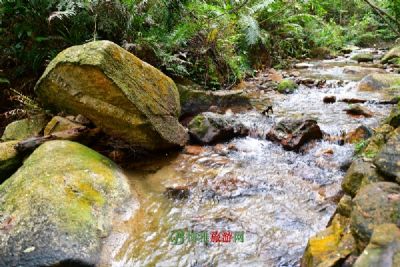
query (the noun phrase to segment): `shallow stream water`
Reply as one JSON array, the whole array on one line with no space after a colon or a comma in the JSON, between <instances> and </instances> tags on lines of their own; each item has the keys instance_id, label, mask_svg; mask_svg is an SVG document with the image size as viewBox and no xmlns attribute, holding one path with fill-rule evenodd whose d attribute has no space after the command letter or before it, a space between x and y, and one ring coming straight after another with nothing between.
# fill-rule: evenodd
<instances>
[{"instance_id":1,"label":"shallow stream water","mask_svg":"<svg viewBox=\"0 0 400 267\"><path fill-rule=\"evenodd\" d=\"M337 99L358 98L373 100L386 99L385 95L374 92L360 92L357 88L358 81L368 73L386 71L367 64L362 67L348 59L352 55L331 60L308 62L313 65L307 69L295 70L300 77L327 80L322 88L301 86L294 94L285 95L269 91L264 93L250 92L257 104L273 102L274 115L265 118L255 110L226 116L234 116L251 128L251 136L235 139L223 145L204 147L199 155L174 153L160 160L141 167L141 171L127 171L132 186L141 204L133 203L126 213L116 218L113 232L105 242L101 266L298 266L309 237L325 228L336 207L337 198L344 173L341 167L353 159L354 146L349 144L343 145L328 140L313 142L307 145L298 153L283 150L279 145L266 140L265 135L275 122L283 118L293 118L310 117L316 119L324 132L333 135L351 131L361 125L376 127L389 112L391 105L379 105L369 102L363 105L375 115L370 118L348 116L343 110L349 106L345 103L324 104L322 100L326 96L336 95ZM200 237L195 243L186 239L187 233L208 234L209 238L214 230L233 234L231 242L203 242ZM189 198L175 199L165 196L166 188L180 186L191 188ZM186 235L182 243L170 237L181 229ZM249 88L260 82L260 78L248 81Z\"/></svg>"}]
</instances>

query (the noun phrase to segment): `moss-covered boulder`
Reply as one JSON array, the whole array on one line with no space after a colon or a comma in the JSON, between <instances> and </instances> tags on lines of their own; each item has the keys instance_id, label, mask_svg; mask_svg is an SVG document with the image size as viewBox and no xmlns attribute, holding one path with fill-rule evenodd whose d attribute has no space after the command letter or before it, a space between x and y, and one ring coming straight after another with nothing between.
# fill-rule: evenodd
<instances>
[{"instance_id":1,"label":"moss-covered boulder","mask_svg":"<svg viewBox=\"0 0 400 267\"><path fill-rule=\"evenodd\" d=\"M329 59L333 57L333 51L330 49L326 47L318 47L311 49L310 54L311 57L317 59Z\"/></svg>"},{"instance_id":2,"label":"moss-covered boulder","mask_svg":"<svg viewBox=\"0 0 400 267\"><path fill-rule=\"evenodd\" d=\"M345 176L342 182L342 187L345 192L351 196L355 196L359 189L371 183L385 180L378 174L374 165L370 162L365 162L362 158L358 158L352 163Z\"/></svg>"},{"instance_id":3,"label":"moss-covered boulder","mask_svg":"<svg viewBox=\"0 0 400 267\"><path fill-rule=\"evenodd\" d=\"M46 126L44 130L44 135L49 135L54 133L61 132L69 130L78 129L82 127L83 127L83 125L72 121L66 118L58 116L54 116L51 120Z\"/></svg>"},{"instance_id":4,"label":"moss-covered boulder","mask_svg":"<svg viewBox=\"0 0 400 267\"><path fill-rule=\"evenodd\" d=\"M277 91L284 94L290 94L294 92L298 87L298 86L293 80L285 79L280 82L277 87Z\"/></svg>"},{"instance_id":5,"label":"moss-covered boulder","mask_svg":"<svg viewBox=\"0 0 400 267\"><path fill-rule=\"evenodd\" d=\"M355 247L355 242L350 232L349 223L349 219L340 215L335 215L330 226L326 229L320 232L315 236L309 239L305 252L301 261L301 267L328 267L339 266L338 264L354 251Z\"/></svg>"},{"instance_id":6,"label":"moss-covered boulder","mask_svg":"<svg viewBox=\"0 0 400 267\"><path fill-rule=\"evenodd\" d=\"M49 65L35 87L35 91L41 101L46 107L59 111L65 111L72 115L82 114L109 135L122 139L134 146L151 150L162 149L184 145L187 140L187 134L184 128L179 124L178 119L180 112L179 94L175 84L171 79L152 66L144 62L117 45L109 41L96 41L82 45L70 47L59 54Z\"/></svg>"},{"instance_id":7,"label":"moss-covered boulder","mask_svg":"<svg viewBox=\"0 0 400 267\"><path fill-rule=\"evenodd\" d=\"M351 216L351 229L360 250L363 250L367 245L371 237L374 227L378 225L387 223L400 224L400 187L398 184L389 182L377 182L366 186L361 189L353 200L354 205Z\"/></svg>"},{"instance_id":8,"label":"moss-covered boulder","mask_svg":"<svg viewBox=\"0 0 400 267\"><path fill-rule=\"evenodd\" d=\"M362 91L373 91L377 90L388 89L394 86L396 86L400 85L400 74L385 74L375 73L367 76L362 79L359 84L358 89Z\"/></svg>"},{"instance_id":9,"label":"moss-covered boulder","mask_svg":"<svg viewBox=\"0 0 400 267\"><path fill-rule=\"evenodd\" d=\"M0 143L0 183L10 175L16 170L17 170L21 163L21 159L17 152L15 148L14 148L18 141L10 141L6 142Z\"/></svg>"},{"instance_id":10,"label":"moss-covered boulder","mask_svg":"<svg viewBox=\"0 0 400 267\"><path fill-rule=\"evenodd\" d=\"M375 227L370 241L367 247L359 257L353 267L393 267L400 266L400 230L397 225L393 224L382 224Z\"/></svg>"},{"instance_id":11,"label":"moss-covered boulder","mask_svg":"<svg viewBox=\"0 0 400 267\"><path fill-rule=\"evenodd\" d=\"M396 46L387 52L382 59L382 63L388 63L390 60L400 58L400 46Z\"/></svg>"},{"instance_id":12,"label":"moss-covered boulder","mask_svg":"<svg viewBox=\"0 0 400 267\"><path fill-rule=\"evenodd\" d=\"M250 98L243 94L243 91L219 91L215 92L202 90L200 86L189 82L181 82L177 84L180 96L181 109L182 107L181 116L183 117L185 116L196 115L202 112L208 111L210 107L215 106L223 110L228 108L235 109L247 109L251 108Z\"/></svg>"},{"instance_id":13,"label":"moss-covered boulder","mask_svg":"<svg viewBox=\"0 0 400 267\"><path fill-rule=\"evenodd\" d=\"M380 172L390 179L391 178L395 179L400 184L400 128L398 128L391 134L389 139L382 149L375 158L374 163L377 167Z\"/></svg>"},{"instance_id":14,"label":"moss-covered boulder","mask_svg":"<svg viewBox=\"0 0 400 267\"><path fill-rule=\"evenodd\" d=\"M399 127L400 125L400 104L397 104L392 110L390 116L386 119L386 123L390 125L395 128Z\"/></svg>"},{"instance_id":15,"label":"moss-covered boulder","mask_svg":"<svg viewBox=\"0 0 400 267\"><path fill-rule=\"evenodd\" d=\"M57 266L69 263L69 266L94 266L98 260L102 244L102 238L107 236L110 232L113 213L122 203L130 198L130 189L124 174L113 162L94 151L80 144L68 141L50 141L41 146L24 162L23 166L0 186L0 266Z\"/></svg>"},{"instance_id":16,"label":"moss-covered boulder","mask_svg":"<svg viewBox=\"0 0 400 267\"><path fill-rule=\"evenodd\" d=\"M37 115L28 118L12 122L6 127L1 140L5 141L16 140L21 140L36 136L38 136L43 130L48 120L47 120L45 115Z\"/></svg>"},{"instance_id":17,"label":"moss-covered boulder","mask_svg":"<svg viewBox=\"0 0 400 267\"><path fill-rule=\"evenodd\" d=\"M248 135L249 129L243 124L235 120L235 117L207 112L198 115L192 119L188 126L191 137L196 141L203 144L211 144L228 141L235 137Z\"/></svg>"},{"instance_id":18,"label":"moss-covered boulder","mask_svg":"<svg viewBox=\"0 0 400 267\"><path fill-rule=\"evenodd\" d=\"M360 54L355 54L351 59L358 62L358 63L365 62L373 62L374 58L372 54L366 53L358 53Z\"/></svg>"}]
</instances>

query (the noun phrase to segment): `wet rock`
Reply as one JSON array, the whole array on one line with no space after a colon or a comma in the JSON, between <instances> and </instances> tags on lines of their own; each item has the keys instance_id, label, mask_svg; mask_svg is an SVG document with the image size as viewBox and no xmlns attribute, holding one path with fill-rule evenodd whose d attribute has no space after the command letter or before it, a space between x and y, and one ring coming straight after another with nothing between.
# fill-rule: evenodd
<instances>
[{"instance_id":1,"label":"wet rock","mask_svg":"<svg viewBox=\"0 0 400 267\"><path fill-rule=\"evenodd\" d=\"M357 260L354 265L354 267L393 267L400 266L400 230L397 225L393 224L383 224L375 227L370 241L366 248Z\"/></svg>"},{"instance_id":2,"label":"wet rock","mask_svg":"<svg viewBox=\"0 0 400 267\"><path fill-rule=\"evenodd\" d=\"M284 79L283 78L282 74L278 72L274 69L270 69L269 72L268 76L269 80L276 82L280 82Z\"/></svg>"},{"instance_id":3,"label":"wet rock","mask_svg":"<svg viewBox=\"0 0 400 267\"><path fill-rule=\"evenodd\" d=\"M389 139L377 156L375 158L374 163L377 167L380 172L390 179L391 178L395 179L400 184L400 128L397 128L391 135Z\"/></svg>"},{"instance_id":4,"label":"wet rock","mask_svg":"<svg viewBox=\"0 0 400 267\"><path fill-rule=\"evenodd\" d=\"M351 229L360 250L364 249L370 240L374 227L381 224L392 223L398 225L400 221L400 187L398 184L387 182L377 182L366 186L360 190L353 200L354 205L351 216Z\"/></svg>"},{"instance_id":5,"label":"wet rock","mask_svg":"<svg viewBox=\"0 0 400 267\"><path fill-rule=\"evenodd\" d=\"M302 119L298 120L290 119L284 119L277 124L273 128L267 135L267 139L281 144L285 150L297 150L303 145L308 142L312 140L321 139L323 135L316 121L314 120Z\"/></svg>"},{"instance_id":6,"label":"wet rock","mask_svg":"<svg viewBox=\"0 0 400 267\"><path fill-rule=\"evenodd\" d=\"M76 266L94 266L99 258L103 240L110 232L114 210L130 198L130 189L124 174L113 162L94 151L77 143L66 141L50 141L41 146L26 160L20 169L0 186L0 266L55 266L72 263Z\"/></svg>"},{"instance_id":7,"label":"wet rock","mask_svg":"<svg viewBox=\"0 0 400 267\"><path fill-rule=\"evenodd\" d=\"M382 59L381 62L384 64L388 63L391 60L400 58L400 46L396 46L387 52Z\"/></svg>"},{"instance_id":8,"label":"wet rock","mask_svg":"<svg viewBox=\"0 0 400 267\"><path fill-rule=\"evenodd\" d=\"M188 198L190 194L190 190L188 186L177 186L173 187L167 187L165 193L166 196L173 199L184 199Z\"/></svg>"},{"instance_id":9,"label":"wet rock","mask_svg":"<svg viewBox=\"0 0 400 267\"><path fill-rule=\"evenodd\" d=\"M323 98L323 102L327 104L334 103L336 102L336 96L326 96Z\"/></svg>"},{"instance_id":10,"label":"wet rock","mask_svg":"<svg viewBox=\"0 0 400 267\"><path fill-rule=\"evenodd\" d=\"M186 145L188 146L185 146L184 152L185 154L194 155L198 155L202 154L205 150L204 147L200 146L190 145Z\"/></svg>"},{"instance_id":11,"label":"wet rock","mask_svg":"<svg viewBox=\"0 0 400 267\"><path fill-rule=\"evenodd\" d=\"M352 200L351 196L345 194L340 200L338 204L337 211L339 214L345 217L349 218L351 214L352 208Z\"/></svg>"},{"instance_id":12,"label":"wet rock","mask_svg":"<svg viewBox=\"0 0 400 267\"><path fill-rule=\"evenodd\" d=\"M390 115L387 119L386 122L393 127L396 128L400 126L400 105L396 105L392 110Z\"/></svg>"},{"instance_id":13,"label":"wet rock","mask_svg":"<svg viewBox=\"0 0 400 267\"><path fill-rule=\"evenodd\" d=\"M284 94L290 94L294 92L294 90L298 88L298 86L295 82L291 80L286 79L284 80L283 80L278 84L277 91Z\"/></svg>"},{"instance_id":14,"label":"wet rock","mask_svg":"<svg viewBox=\"0 0 400 267\"><path fill-rule=\"evenodd\" d=\"M359 116L363 116L367 118L372 117L373 115L373 113L364 107L358 104L353 104L355 105L350 105L349 108L344 110L349 115Z\"/></svg>"},{"instance_id":15,"label":"wet rock","mask_svg":"<svg viewBox=\"0 0 400 267\"><path fill-rule=\"evenodd\" d=\"M5 130L1 139L1 140L5 141L16 140L21 140L36 136L38 136L43 130L47 122L45 115L37 115L21 120L15 121L8 125Z\"/></svg>"},{"instance_id":16,"label":"wet rock","mask_svg":"<svg viewBox=\"0 0 400 267\"><path fill-rule=\"evenodd\" d=\"M188 136L184 128L179 124L178 119L180 112L179 93L173 81L161 72L110 41L96 41L82 45L70 47L59 54L52 61L36 85L35 91L42 103L50 109L61 110L73 115L82 114L109 135L120 138L136 147L151 150L165 149L186 144Z\"/></svg>"},{"instance_id":17,"label":"wet rock","mask_svg":"<svg viewBox=\"0 0 400 267\"><path fill-rule=\"evenodd\" d=\"M353 237L350 232L349 226L349 219L338 214L337 214L332 221L331 225L326 229L320 232L315 236L309 239L305 252L301 261L301 267L312 267L316 266L321 267L331 267L338 266L338 264L349 256L355 248L355 242Z\"/></svg>"},{"instance_id":18,"label":"wet rock","mask_svg":"<svg viewBox=\"0 0 400 267\"><path fill-rule=\"evenodd\" d=\"M373 91L378 90L387 89L395 85L396 85L400 84L400 75L398 74L384 74L374 73L376 74L371 74L365 77L361 80L359 84L358 89L362 91Z\"/></svg>"},{"instance_id":19,"label":"wet rock","mask_svg":"<svg viewBox=\"0 0 400 267\"><path fill-rule=\"evenodd\" d=\"M376 169L371 162L365 162L363 159L359 158L352 163L344 178L342 182L342 187L345 192L351 196L355 196L359 189L369 184L380 181L385 180L377 173Z\"/></svg>"},{"instance_id":20,"label":"wet rock","mask_svg":"<svg viewBox=\"0 0 400 267\"><path fill-rule=\"evenodd\" d=\"M310 54L311 57L317 59L331 59L333 57L332 52L329 48L325 47L319 47L311 49Z\"/></svg>"},{"instance_id":21,"label":"wet rock","mask_svg":"<svg viewBox=\"0 0 400 267\"><path fill-rule=\"evenodd\" d=\"M341 99L340 102L348 103L349 104L358 104L365 103L368 101L364 99L352 98L343 98L345 99Z\"/></svg>"},{"instance_id":22,"label":"wet rock","mask_svg":"<svg viewBox=\"0 0 400 267\"><path fill-rule=\"evenodd\" d=\"M16 144L17 146L18 141L7 141L9 142L0 143L0 183L7 178L15 171L16 171L21 164L22 160L15 148Z\"/></svg>"},{"instance_id":23,"label":"wet rock","mask_svg":"<svg viewBox=\"0 0 400 267\"><path fill-rule=\"evenodd\" d=\"M313 66L313 64L307 63L299 63L297 64L296 64L293 66L297 69L303 69L312 68Z\"/></svg>"},{"instance_id":24,"label":"wet rock","mask_svg":"<svg viewBox=\"0 0 400 267\"><path fill-rule=\"evenodd\" d=\"M372 54L365 53L362 53L354 55L351 59L358 62L358 63L365 62L373 62L374 58Z\"/></svg>"},{"instance_id":25,"label":"wet rock","mask_svg":"<svg viewBox=\"0 0 400 267\"><path fill-rule=\"evenodd\" d=\"M248 135L249 129L242 124L236 122L233 116L216 114L214 113L206 112L196 116L188 125L190 135L198 142L205 144L211 144L219 142L224 142L229 140L235 137Z\"/></svg>"},{"instance_id":26,"label":"wet rock","mask_svg":"<svg viewBox=\"0 0 400 267\"><path fill-rule=\"evenodd\" d=\"M61 116L56 116L52 118L52 119L47 125L44 130L44 135L48 135L59 132L81 128L83 125L72 121L66 118L60 117Z\"/></svg>"},{"instance_id":27,"label":"wet rock","mask_svg":"<svg viewBox=\"0 0 400 267\"><path fill-rule=\"evenodd\" d=\"M343 47L341 50L342 52L346 54L350 54L352 52L356 50L357 50L361 49L359 47L350 45L350 46Z\"/></svg>"},{"instance_id":28,"label":"wet rock","mask_svg":"<svg viewBox=\"0 0 400 267\"><path fill-rule=\"evenodd\" d=\"M353 131L352 131L346 135L345 142L348 143L354 144L359 142L363 140L365 140L369 138L373 135L373 131L369 127L362 125L358 127Z\"/></svg>"},{"instance_id":29,"label":"wet rock","mask_svg":"<svg viewBox=\"0 0 400 267\"><path fill-rule=\"evenodd\" d=\"M239 109L247 109L251 108L250 99L241 91L222 91L214 92L202 90L200 86L187 81L183 82L180 82L177 84L180 96L180 101L182 109L181 113L181 117L192 115L196 115L202 112L208 111L215 112L214 110L209 110L213 106L219 109L226 109L232 107Z\"/></svg>"},{"instance_id":30,"label":"wet rock","mask_svg":"<svg viewBox=\"0 0 400 267\"><path fill-rule=\"evenodd\" d=\"M384 69L378 68L367 67L359 66L347 66L343 68L343 73L348 74L356 75L360 75L361 77L359 78L362 78L362 76L365 76L372 73L386 73Z\"/></svg>"}]
</instances>

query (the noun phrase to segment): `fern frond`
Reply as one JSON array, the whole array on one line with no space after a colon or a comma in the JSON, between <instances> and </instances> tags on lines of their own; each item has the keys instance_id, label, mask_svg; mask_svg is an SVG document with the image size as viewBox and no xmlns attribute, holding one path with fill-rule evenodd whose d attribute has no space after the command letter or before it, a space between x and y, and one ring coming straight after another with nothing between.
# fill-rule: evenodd
<instances>
[{"instance_id":1,"label":"fern frond","mask_svg":"<svg viewBox=\"0 0 400 267\"><path fill-rule=\"evenodd\" d=\"M256 44L260 39L260 29L258 21L253 17L249 15L242 15L239 21L239 23L244 33L247 45L251 46Z\"/></svg>"}]
</instances>

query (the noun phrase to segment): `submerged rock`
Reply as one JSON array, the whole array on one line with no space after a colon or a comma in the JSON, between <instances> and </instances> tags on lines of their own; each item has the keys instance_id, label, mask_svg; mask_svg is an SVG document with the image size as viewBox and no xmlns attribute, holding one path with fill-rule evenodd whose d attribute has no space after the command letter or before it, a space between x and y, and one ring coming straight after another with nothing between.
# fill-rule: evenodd
<instances>
[{"instance_id":1,"label":"submerged rock","mask_svg":"<svg viewBox=\"0 0 400 267\"><path fill-rule=\"evenodd\" d=\"M357 260L354 265L354 267L393 267L400 266L400 230L397 225L393 224L383 224L375 227L370 241L366 248Z\"/></svg>"},{"instance_id":2,"label":"submerged rock","mask_svg":"<svg viewBox=\"0 0 400 267\"><path fill-rule=\"evenodd\" d=\"M370 240L374 227L381 224L390 223L399 224L400 216L400 187L398 184L387 182L377 182L366 186L359 191L357 195L353 200L354 205L351 216L351 230L358 244L359 249L364 249Z\"/></svg>"},{"instance_id":3,"label":"submerged rock","mask_svg":"<svg viewBox=\"0 0 400 267\"><path fill-rule=\"evenodd\" d=\"M273 128L267 135L267 139L276 142L280 143L284 149L289 150L297 150L303 145L308 142L312 140L321 139L323 136L322 132L320 128L315 120L299 119L301 120L288 119L284 119L277 124Z\"/></svg>"},{"instance_id":4,"label":"submerged rock","mask_svg":"<svg viewBox=\"0 0 400 267\"><path fill-rule=\"evenodd\" d=\"M21 159L16 150L15 147L18 143L18 141L7 141L9 142L0 143L0 183L15 171L16 171L21 164L22 159Z\"/></svg>"},{"instance_id":5,"label":"submerged rock","mask_svg":"<svg viewBox=\"0 0 400 267\"><path fill-rule=\"evenodd\" d=\"M372 54L365 53L362 53L354 55L351 59L358 62L358 63L365 62L373 62L374 58Z\"/></svg>"},{"instance_id":6,"label":"submerged rock","mask_svg":"<svg viewBox=\"0 0 400 267\"><path fill-rule=\"evenodd\" d=\"M354 105L350 105L349 108L344 110L347 114L357 116L363 116L367 118L372 117L373 115L373 113L364 107L358 104L352 104Z\"/></svg>"},{"instance_id":7,"label":"submerged rock","mask_svg":"<svg viewBox=\"0 0 400 267\"><path fill-rule=\"evenodd\" d=\"M400 74L383 74L375 73L367 76L362 79L359 84L358 89L362 91L372 91L386 89L400 84Z\"/></svg>"},{"instance_id":8,"label":"submerged rock","mask_svg":"<svg viewBox=\"0 0 400 267\"><path fill-rule=\"evenodd\" d=\"M62 264L72 264L76 266L94 266L98 261L102 244L102 238L109 234L114 210L121 205L124 201L129 199L130 189L124 174L113 162L94 151L80 144L68 141L51 141L42 145L26 160L20 169L0 186L0 266L65 266Z\"/></svg>"},{"instance_id":9,"label":"submerged rock","mask_svg":"<svg viewBox=\"0 0 400 267\"><path fill-rule=\"evenodd\" d=\"M231 139L235 137L248 135L249 129L241 123L236 122L233 117L224 115L206 112L196 116L188 125L190 135L197 141L203 144L213 144L213 143L229 141Z\"/></svg>"},{"instance_id":10,"label":"submerged rock","mask_svg":"<svg viewBox=\"0 0 400 267\"><path fill-rule=\"evenodd\" d=\"M179 93L173 81L158 70L144 62L117 45L109 41L97 41L82 45L70 47L59 54L49 65L35 87L35 91L44 105L52 109L65 111L74 115L82 114L107 134L124 140L134 146L151 150L163 149L184 145L187 140L187 134L184 128L179 124L178 119L180 112Z\"/></svg>"},{"instance_id":11,"label":"submerged rock","mask_svg":"<svg viewBox=\"0 0 400 267\"><path fill-rule=\"evenodd\" d=\"M375 158L374 162L378 169L382 173L389 178L393 178L400 184L400 130L398 127L391 135L391 136L380 152Z\"/></svg>"},{"instance_id":12,"label":"submerged rock","mask_svg":"<svg viewBox=\"0 0 400 267\"><path fill-rule=\"evenodd\" d=\"M9 124L6 128L1 139L1 140L5 141L16 140L21 140L36 136L38 136L43 130L47 122L46 115L37 115L21 120L15 121Z\"/></svg>"},{"instance_id":13,"label":"submerged rock","mask_svg":"<svg viewBox=\"0 0 400 267\"><path fill-rule=\"evenodd\" d=\"M182 106L181 116L196 115L202 112L209 110L213 107L217 107L220 109L234 108L241 109L246 109L251 108L251 104L249 98L243 94L243 91L220 91L214 92L202 90L198 85L187 82L185 83L177 83L178 91L179 89L181 108Z\"/></svg>"},{"instance_id":14,"label":"submerged rock","mask_svg":"<svg viewBox=\"0 0 400 267\"><path fill-rule=\"evenodd\" d=\"M387 63L391 60L395 59L400 58L400 46L396 46L387 52L382 59L382 63Z\"/></svg>"}]
</instances>

